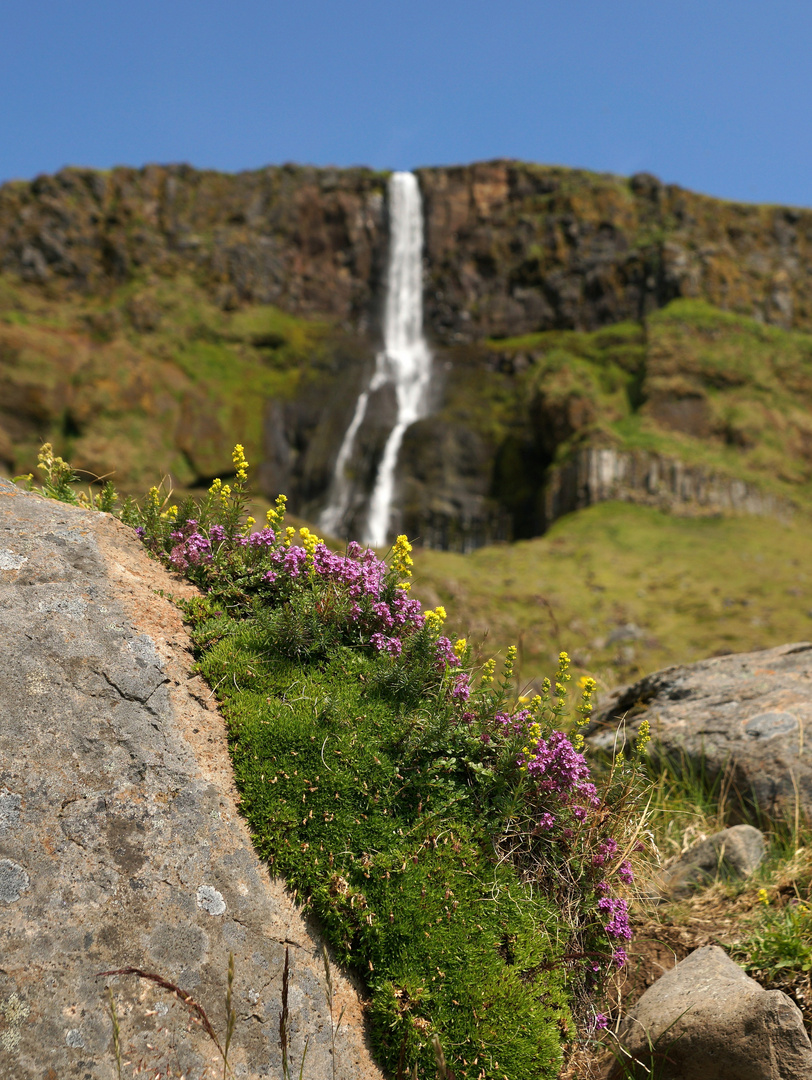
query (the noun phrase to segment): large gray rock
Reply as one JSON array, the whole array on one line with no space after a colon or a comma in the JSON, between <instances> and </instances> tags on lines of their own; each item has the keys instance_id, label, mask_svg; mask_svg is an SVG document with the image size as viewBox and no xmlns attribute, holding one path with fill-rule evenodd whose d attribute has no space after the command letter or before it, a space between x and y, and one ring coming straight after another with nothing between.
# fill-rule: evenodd
<instances>
[{"instance_id":1,"label":"large gray rock","mask_svg":"<svg viewBox=\"0 0 812 1080\"><path fill-rule=\"evenodd\" d=\"M737 803L754 804L770 815L794 808L797 798L801 811L812 817L812 744L812 671L812 643L802 642L762 651L717 657L689 665L669 667L615 691L601 703L587 734L592 745L612 747L620 725L619 743L635 736L643 719L649 720L654 747L678 763L687 758L711 779L729 769L728 805L735 810Z\"/></svg>"},{"instance_id":2,"label":"large gray rock","mask_svg":"<svg viewBox=\"0 0 812 1080\"><path fill-rule=\"evenodd\" d=\"M657 884L664 894L679 897L688 896L693 889L710 883L717 879L746 878L752 875L764 858L766 851L766 841L761 831L747 824L741 824L720 831L697 844L661 872Z\"/></svg>"},{"instance_id":3,"label":"large gray rock","mask_svg":"<svg viewBox=\"0 0 812 1080\"><path fill-rule=\"evenodd\" d=\"M100 979L98 973L128 966L150 971L180 986L202 1005L222 1039L229 952L235 956L234 1004L238 1020L230 1059L237 1077L281 1076L278 1021L285 950L290 947L291 1062L297 1073L306 1036L310 1035L305 1076L332 1079L330 1029L321 952L282 885L269 877L238 814L224 726L207 687L192 674L188 641L177 608L153 591L193 592L150 561L131 531L107 515L83 511L24 493L0 479L0 638L4 644L0 674L0 1076L14 1080L107 1080L116 1073L106 985L112 987L121 1031L122 1058L149 1076L217 1077L223 1069L215 1047L181 1002L154 983L131 976ZM348 1007L336 1045L336 1074L342 1078L379 1077L364 1043L362 1012L353 986L334 970L335 1014Z\"/></svg>"},{"instance_id":4,"label":"large gray rock","mask_svg":"<svg viewBox=\"0 0 812 1080\"><path fill-rule=\"evenodd\" d=\"M781 991L766 991L748 976L717 946L706 946L695 951L651 986L630 1011L619 1033L619 1041L639 1064L627 1067L634 1078L655 1076L662 1080L812 1080L812 1050L799 1008ZM615 1067L611 1073L612 1078L630 1075Z\"/></svg>"}]
</instances>

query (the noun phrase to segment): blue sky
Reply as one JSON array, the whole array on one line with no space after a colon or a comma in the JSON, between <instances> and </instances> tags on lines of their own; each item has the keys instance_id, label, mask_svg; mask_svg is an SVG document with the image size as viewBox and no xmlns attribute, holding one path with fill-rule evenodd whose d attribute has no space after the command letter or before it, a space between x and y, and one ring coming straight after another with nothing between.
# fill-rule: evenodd
<instances>
[{"instance_id":1,"label":"blue sky","mask_svg":"<svg viewBox=\"0 0 812 1080\"><path fill-rule=\"evenodd\" d=\"M786 0L555 0L376 0L127 0L5 0L0 11L3 63L0 67L0 179L26 178L70 164L94 166L182 161L201 167L235 170L288 161L395 168L509 157L627 174L644 170L697 190L736 199L812 206L812 4Z\"/></svg>"}]
</instances>

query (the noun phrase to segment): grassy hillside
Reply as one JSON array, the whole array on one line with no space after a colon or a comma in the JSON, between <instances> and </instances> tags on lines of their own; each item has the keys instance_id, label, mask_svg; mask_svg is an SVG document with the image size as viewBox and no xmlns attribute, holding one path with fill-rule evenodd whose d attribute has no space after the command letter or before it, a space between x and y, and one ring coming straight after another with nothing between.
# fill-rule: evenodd
<instances>
[{"instance_id":1,"label":"grassy hillside","mask_svg":"<svg viewBox=\"0 0 812 1080\"><path fill-rule=\"evenodd\" d=\"M47 440L79 469L100 475L115 471L117 484L125 490L141 490L162 474L171 473L175 484L185 485L231 470L230 452L237 432L255 461L261 456L263 419L267 400L286 400L326 361L330 328L326 323L295 318L269 305L228 312L215 305L190 277L140 279L102 296L44 295L40 290L0 277L0 459L12 473L32 471L40 444Z\"/></svg>"},{"instance_id":2,"label":"grassy hillside","mask_svg":"<svg viewBox=\"0 0 812 1080\"><path fill-rule=\"evenodd\" d=\"M449 624L462 633L468 631L484 655L504 651L510 643L520 642L521 680L540 678L561 649L569 650L575 664L597 678L604 688L670 664L697 660L717 653L762 648L812 637L812 576L808 519L803 514L786 523L756 518L676 518L650 508L619 503L605 503L560 519L543 538L484 548L467 555L424 550L416 554L415 593L427 604L443 603L449 614Z\"/></svg>"}]
</instances>

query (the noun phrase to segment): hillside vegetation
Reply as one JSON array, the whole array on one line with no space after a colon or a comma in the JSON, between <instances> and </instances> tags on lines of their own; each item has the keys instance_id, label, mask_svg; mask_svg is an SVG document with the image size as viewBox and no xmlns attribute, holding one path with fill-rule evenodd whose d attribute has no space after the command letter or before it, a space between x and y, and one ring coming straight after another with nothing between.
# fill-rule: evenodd
<instances>
[{"instance_id":1,"label":"hillside vegetation","mask_svg":"<svg viewBox=\"0 0 812 1080\"><path fill-rule=\"evenodd\" d=\"M543 538L483 548L467 555L425 550L416 554L415 591L427 604L443 603L454 626L467 633L485 655L504 652L511 643L520 642L520 682L540 679L561 647L569 650L576 665L591 674L606 688L670 664L690 662L719 653L765 648L812 637L812 570L809 557L809 519L802 514L787 523L762 518L708 517L678 518L652 508L619 503L604 503L560 519Z\"/></svg>"}]
</instances>

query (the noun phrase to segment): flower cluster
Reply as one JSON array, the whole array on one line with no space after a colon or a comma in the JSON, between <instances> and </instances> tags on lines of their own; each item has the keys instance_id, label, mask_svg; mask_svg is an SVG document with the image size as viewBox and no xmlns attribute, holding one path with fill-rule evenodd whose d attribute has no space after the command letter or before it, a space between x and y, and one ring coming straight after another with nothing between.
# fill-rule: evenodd
<instances>
[{"instance_id":1,"label":"flower cluster","mask_svg":"<svg viewBox=\"0 0 812 1080\"><path fill-rule=\"evenodd\" d=\"M579 729L589 721L596 684L589 676L580 680L580 699L570 714L566 700L571 658L561 651L554 679L545 679L536 695L515 697L513 682L519 654L513 646L505 652L498 682L496 659L486 660L474 680L472 651L467 640L444 634L447 613L442 604L426 611L409 593L413 551L405 535L397 537L389 565L372 550L352 541L343 552L332 551L312 530L285 525L286 499L279 495L260 530L245 513L248 463L241 445L233 453L234 487L215 479L203 501L188 508L168 507L157 488L150 491L136 519L145 541L174 569L247 610L307 613L305 636L309 642L319 625L329 628L328 639L365 651L375 662L376 678L392 678L392 685L403 686L414 674L420 702L428 696L445 711L447 748L438 743L437 757L445 757L443 776L459 776L467 797L483 789L483 814L497 847L539 881L560 892L566 882L576 926L589 977L625 963L626 953L618 944L631 938L627 901L617 894L633 881L632 866L603 824L606 813L583 752L584 742ZM650 735L644 721L635 748L641 754Z\"/></svg>"}]
</instances>

